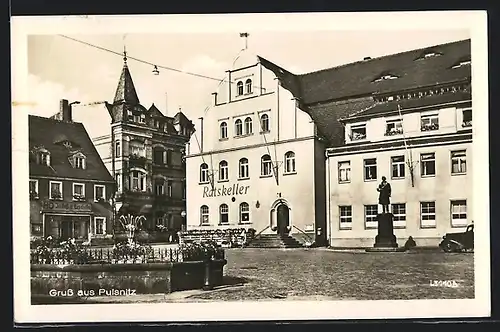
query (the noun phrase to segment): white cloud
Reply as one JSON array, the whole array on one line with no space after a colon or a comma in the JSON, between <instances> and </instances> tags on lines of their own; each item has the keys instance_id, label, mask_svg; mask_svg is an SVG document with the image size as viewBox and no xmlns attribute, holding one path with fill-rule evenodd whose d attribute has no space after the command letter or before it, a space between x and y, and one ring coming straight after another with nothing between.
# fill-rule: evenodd
<instances>
[{"instance_id":1,"label":"white cloud","mask_svg":"<svg viewBox=\"0 0 500 332\"><path fill-rule=\"evenodd\" d=\"M63 85L53 81L43 80L38 76L30 74L28 78L28 102L34 104L30 111L30 114L39 116L50 117L59 111L60 99L66 99L70 101L79 101L83 102L89 99L88 97L75 88L68 88Z\"/></svg>"}]
</instances>

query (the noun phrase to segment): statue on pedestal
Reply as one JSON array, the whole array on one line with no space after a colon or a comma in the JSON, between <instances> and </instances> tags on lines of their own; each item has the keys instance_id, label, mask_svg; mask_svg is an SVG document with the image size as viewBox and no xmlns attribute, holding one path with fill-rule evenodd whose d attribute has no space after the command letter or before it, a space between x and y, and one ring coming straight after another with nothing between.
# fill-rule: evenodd
<instances>
[{"instance_id":1,"label":"statue on pedestal","mask_svg":"<svg viewBox=\"0 0 500 332\"><path fill-rule=\"evenodd\" d=\"M379 185L377 189L379 193L379 202L382 206L383 212L381 213L390 213L389 208L391 193L391 188L390 184L386 181L386 177L382 175L382 181Z\"/></svg>"}]
</instances>

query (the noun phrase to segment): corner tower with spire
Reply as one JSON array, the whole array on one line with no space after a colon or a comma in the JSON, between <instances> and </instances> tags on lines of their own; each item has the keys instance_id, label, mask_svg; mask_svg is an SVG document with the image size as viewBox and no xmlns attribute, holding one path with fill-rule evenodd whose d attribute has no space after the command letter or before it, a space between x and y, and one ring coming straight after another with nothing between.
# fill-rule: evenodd
<instances>
[{"instance_id":1,"label":"corner tower with spire","mask_svg":"<svg viewBox=\"0 0 500 332\"><path fill-rule=\"evenodd\" d=\"M106 166L116 181L114 205L114 232L117 236L125 231L120 221L122 217L130 214L144 217L146 221L142 224L142 230L148 232L152 241L163 242L174 239L177 233L183 226L184 222L182 213L185 209L185 176L184 153L186 145L194 131L194 125L181 111L169 116L164 114L153 104L147 109L140 102L129 67L127 53L124 48L122 69L112 103L105 103L111 118L111 128L110 135L96 138L94 142ZM159 233L162 238L155 238Z\"/></svg>"}]
</instances>

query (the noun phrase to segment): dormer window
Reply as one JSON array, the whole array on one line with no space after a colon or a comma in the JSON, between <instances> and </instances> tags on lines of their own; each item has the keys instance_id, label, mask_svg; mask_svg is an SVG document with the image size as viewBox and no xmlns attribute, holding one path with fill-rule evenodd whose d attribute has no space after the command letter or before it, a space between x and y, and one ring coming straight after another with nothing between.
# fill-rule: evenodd
<instances>
[{"instance_id":1,"label":"dormer window","mask_svg":"<svg viewBox=\"0 0 500 332\"><path fill-rule=\"evenodd\" d=\"M471 60L470 59L468 60L463 60L452 66L452 69L454 69L470 65L471 64Z\"/></svg>"},{"instance_id":2,"label":"dormer window","mask_svg":"<svg viewBox=\"0 0 500 332\"><path fill-rule=\"evenodd\" d=\"M391 80L396 79L399 77L395 75L390 73L383 73L372 82L375 82L373 83L387 80Z\"/></svg>"},{"instance_id":3,"label":"dormer window","mask_svg":"<svg viewBox=\"0 0 500 332\"><path fill-rule=\"evenodd\" d=\"M133 121L134 117L132 111L130 110L127 111L127 116L129 121Z\"/></svg>"},{"instance_id":4,"label":"dormer window","mask_svg":"<svg viewBox=\"0 0 500 332\"><path fill-rule=\"evenodd\" d=\"M349 136L351 140L352 141L365 139L366 137L366 124L363 124L359 125L355 125L351 127L351 133Z\"/></svg>"},{"instance_id":5,"label":"dormer window","mask_svg":"<svg viewBox=\"0 0 500 332\"><path fill-rule=\"evenodd\" d=\"M36 163L42 165L50 166L50 153L49 151L45 149L42 149L36 152Z\"/></svg>"},{"instance_id":6,"label":"dormer window","mask_svg":"<svg viewBox=\"0 0 500 332\"><path fill-rule=\"evenodd\" d=\"M243 93L243 82L239 81L237 84L237 95L239 96L243 95L244 91Z\"/></svg>"},{"instance_id":7,"label":"dormer window","mask_svg":"<svg viewBox=\"0 0 500 332\"><path fill-rule=\"evenodd\" d=\"M81 169L85 169L85 159L82 157L76 157L74 158L75 164L74 168Z\"/></svg>"},{"instance_id":8,"label":"dormer window","mask_svg":"<svg viewBox=\"0 0 500 332\"><path fill-rule=\"evenodd\" d=\"M146 115L142 114L140 116L139 122L140 120L140 123L145 123L145 116Z\"/></svg>"},{"instance_id":9,"label":"dormer window","mask_svg":"<svg viewBox=\"0 0 500 332\"><path fill-rule=\"evenodd\" d=\"M160 127L160 121L158 120L154 120L154 127L159 129Z\"/></svg>"},{"instance_id":10,"label":"dormer window","mask_svg":"<svg viewBox=\"0 0 500 332\"><path fill-rule=\"evenodd\" d=\"M85 169L86 167L86 157L81 152L77 152L70 156L69 161L73 168L78 169Z\"/></svg>"},{"instance_id":11,"label":"dormer window","mask_svg":"<svg viewBox=\"0 0 500 332\"><path fill-rule=\"evenodd\" d=\"M424 52L416 59L414 60L421 60L430 58L437 57L442 55L442 53L432 50L427 50Z\"/></svg>"},{"instance_id":12,"label":"dormer window","mask_svg":"<svg viewBox=\"0 0 500 332\"><path fill-rule=\"evenodd\" d=\"M395 120L388 120L386 123L386 129L385 136L387 136L398 135L403 134L402 119L397 119Z\"/></svg>"},{"instance_id":13,"label":"dormer window","mask_svg":"<svg viewBox=\"0 0 500 332\"><path fill-rule=\"evenodd\" d=\"M252 92L252 81L251 79L247 79L245 83L245 86L246 94L251 94Z\"/></svg>"}]
</instances>

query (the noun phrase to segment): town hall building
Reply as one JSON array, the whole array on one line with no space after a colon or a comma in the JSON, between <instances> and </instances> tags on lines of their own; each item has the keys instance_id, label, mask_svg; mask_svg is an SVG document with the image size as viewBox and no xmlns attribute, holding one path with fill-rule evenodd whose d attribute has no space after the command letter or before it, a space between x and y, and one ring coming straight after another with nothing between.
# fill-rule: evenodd
<instances>
[{"instance_id":1,"label":"town hall building","mask_svg":"<svg viewBox=\"0 0 500 332\"><path fill-rule=\"evenodd\" d=\"M437 245L444 233L464 229L471 221L471 173L472 143L471 58L470 40L464 40L376 58L366 57L357 62L304 74L297 75L245 49L229 70L219 92L213 94L213 105L198 122L186 155L187 179L187 229L209 229L253 228L259 234L305 234L317 244L344 247L367 247L373 245L377 226L376 216L379 210L376 187L384 175L393 186L391 205L399 244L412 235L418 245Z\"/></svg>"}]
</instances>

